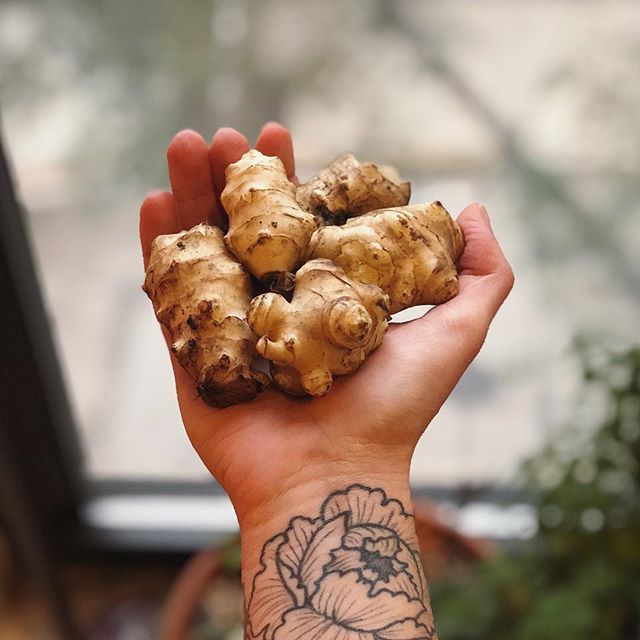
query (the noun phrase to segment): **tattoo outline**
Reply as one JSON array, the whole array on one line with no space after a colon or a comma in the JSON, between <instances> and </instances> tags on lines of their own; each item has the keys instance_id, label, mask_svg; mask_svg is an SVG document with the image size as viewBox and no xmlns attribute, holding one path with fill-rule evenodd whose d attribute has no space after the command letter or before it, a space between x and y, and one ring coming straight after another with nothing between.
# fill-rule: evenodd
<instances>
[{"instance_id":1,"label":"tattoo outline","mask_svg":"<svg viewBox=\"0 0 640 640\"><path fill-rule=\"evenodd\" d=\"M245 640L437 640L420 557L413 517L397 499L388 498L383 489L354 484L330 494L323 503L318 517L294 516L285 531L270 538L262 549L259 571L254 578L247 608Z\"/></svg>"}]
</instances>

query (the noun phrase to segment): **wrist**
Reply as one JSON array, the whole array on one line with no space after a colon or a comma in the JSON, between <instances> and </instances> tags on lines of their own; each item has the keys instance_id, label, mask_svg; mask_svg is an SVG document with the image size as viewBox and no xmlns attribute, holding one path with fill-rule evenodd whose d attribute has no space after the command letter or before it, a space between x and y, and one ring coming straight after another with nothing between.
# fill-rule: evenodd
<instances>
[{"instance_id":1,"label":"wrist","mask_svg":"<svg viewBox=\"0 0 640 640\"><path fill-rule=\"evenodd\" d=\"M366 473L361 469L345 473L343 469L332 472L325 468L322 474L315 473L313 477L305 477L304 472L292 476L289 481L276 492L271 491L259 504L251 503L251 507L234 504L238 518L242 543L242 563L243 575L254 575L259 569L260 551L265 542L281 532L287 531L293 521L298 518L314 519L320 517L323 506L330 496L353 487L359 486L378 491L399 501L407 512L412 512L413 508L409 486L408 469L388 471L383 474Z\"/></svg>"},{"instance_id":2,"label":"wrist","mask_svg":"<svg viewBox=\"0 0 640 640\"><path fill-rule=\"evenodd\" d=\"M357 464L353 462L339 461L321 464L303 463L284 477L277 470L238 484L230 494L238 519L241 531L254 531L260 529L266 531L286 525L291 518L299 514L310 513L318 508L325 498L334 491L355 484L359 484L370 487L380 487L405 500L410 500L409 481L410 462L395 464L387 462L371 460L366 464Z\"/></svg>"},{"instance_id":3,"label":"wrist","mask_svg":"<svg viewBox=\"0 0 640 640\"><path fill-rule=\"evenodd\" d=\"M432 615L422 571L409 491L408 473L404 472L371 478L360 473L319 477L296 486L292 485L270 504L267 516L260 520L245 516L241 522L243 578L250 636L270 639L319 637L319 632L336 634L356 630L367 637L377 630L389 630L388 638L405 637L435 638Z\"/></svg>"}]
</instances>

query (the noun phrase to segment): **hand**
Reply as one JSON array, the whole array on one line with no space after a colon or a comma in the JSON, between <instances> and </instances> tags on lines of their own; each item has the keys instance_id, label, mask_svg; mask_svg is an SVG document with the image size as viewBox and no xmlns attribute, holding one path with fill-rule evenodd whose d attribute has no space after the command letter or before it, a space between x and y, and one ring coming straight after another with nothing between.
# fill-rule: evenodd
<instances>
[{"instance_id":1,"label":"hand","mask_svg":"<svg viewBox=\"0 0 640 640\"><path fill-rule=\"evenodd\" d=\"M230 496L242 525L262 522L294 496L306 491L317 493L317 484L333 484L338 478L379 478L386 483L405 483L414 446L481 347L491 321L512 287L514 276L491 230L488 214L482 205L471 204L457 218L467 244L459 263L461 288L456 298L427 312L423 317L401 325L392 325L382 344L353 375L337 377L327 397L312 399L295 399L270 388L249 403L222 409L210 408L198 396L192 381L172 356L178 399L187 434L204 463ZM172 140L167 153L172 193L157 192L147 196L140 210L140 233L145 267L153 238L160 234L174 233L206 220L224 226L224 213L219 203L226 165L239 159L249 147L246 138L233 129L220 129L209 147L197 133L183 130ZM264 127L255 145L263 154L280 156L291 180L295 180L294 156L289 131L272 122Z\"/></svg>"}]
</instances>

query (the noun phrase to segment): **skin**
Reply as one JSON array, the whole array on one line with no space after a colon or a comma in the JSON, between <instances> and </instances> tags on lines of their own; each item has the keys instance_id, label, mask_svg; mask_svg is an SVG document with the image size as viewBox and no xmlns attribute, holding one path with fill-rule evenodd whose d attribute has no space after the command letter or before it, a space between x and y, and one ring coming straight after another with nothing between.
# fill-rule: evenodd
<instances>
[{"instance_id":1,"label":"skin","mask_svg":"<svg viewBox=\"0 0 640 640\"><path fill-rule=\"evenodd\" d=\"M408 323L392 326L380 347L369 357L355 375L337 378L328 396L316 399L296 399L270 389L249 403L220 410L209 407L199 399L188 376L171 356L182 418L190 441L211 473L229 494L239 519L243 541L243 570L246 586L257 568L260 549L268 537L283 529L292 515L317 512L319 504L333 490L357 482L382 488L411 508L408 480L410 462L416 443L482 346L490 324L514 284L513 273L494 236L485 207L471 203L457 218L467 244L459 262L461 288L457 297ZM226 220L219 204L227 164L237 161L250 146L246 138L236 130L220 129L209 144L196 132L184 130L175 136L167 151L171 192L150 192L140 209L140 236L145 267L154 236L176 232L207 220L224 228ZM266 123L254 145L264 154L280 156L291 180L296 180L293 147L288 129L276 123Z\"/></svg>"}]
</instances>

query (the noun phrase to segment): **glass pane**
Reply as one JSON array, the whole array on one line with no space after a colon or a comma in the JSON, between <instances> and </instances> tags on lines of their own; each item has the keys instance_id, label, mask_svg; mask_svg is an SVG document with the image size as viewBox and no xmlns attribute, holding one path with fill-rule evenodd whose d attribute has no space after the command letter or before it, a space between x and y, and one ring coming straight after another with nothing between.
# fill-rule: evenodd
<instances>
[{"instance_id":1,"label":"glass pane","mask_svg":"<svg viewBox=\"0 0 640 640\"><path fill-rule=\"evenodd\" d=\"M625 343L637 337L640 279L637 239L640 235L640 131L639 34L640 8L634 3L514 2L495 0L476 7L456 2L371 2L367 0L292 3L284 0L99 2L50 0L46 3L0 2L0 85L4 128L31 226L41 276L92 476L206 477L180 426L168 361L149 304L141 290L142 272L136 234L138 205L149 188L165 185L164 149L176 130L190 126L209 138L218 126L235 126L253 139L264 121L278 118L293 129L302 179L344 151L395 165L414 182L414 202L439 198L453 214L473 200L485 202L517 277L517 287L495 322L482 353L420 443L413 469L415 481L449 484L506 481L565 414L577 375L566 361L567 348L578 331Z\"/></svg>"}]
</instances>

